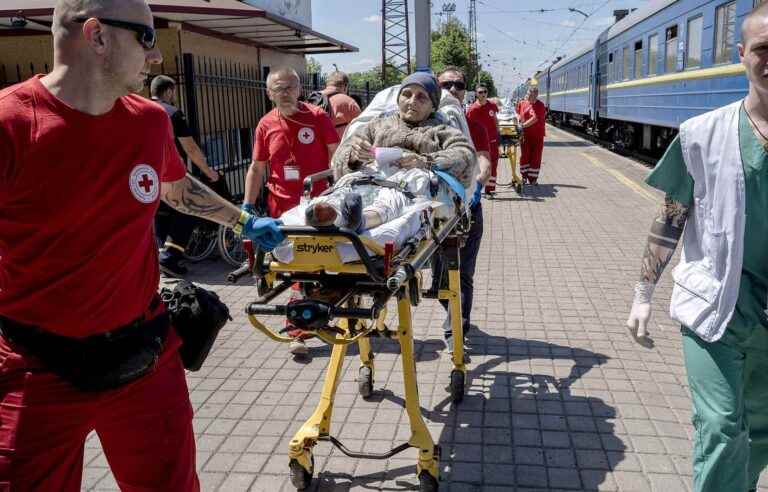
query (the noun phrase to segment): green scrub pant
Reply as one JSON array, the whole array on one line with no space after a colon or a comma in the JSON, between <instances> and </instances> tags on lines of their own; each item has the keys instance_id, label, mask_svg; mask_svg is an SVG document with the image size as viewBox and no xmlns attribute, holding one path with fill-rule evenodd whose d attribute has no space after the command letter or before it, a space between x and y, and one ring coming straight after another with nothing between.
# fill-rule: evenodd
<instances>
[{"instance_id":1,"label":"green scrub pant","mask_svg":"<svg viewBox=\"0 0 768 492\"><path fill-rule=\"evenodd\" d=\"M760 473L768 463L768 351L759 350L745 350L746 346L760 345L749 343L752 336L740 341L727 335L715 343L706 343L687 328L683 328L683 350L693 404L693 424L695 429L693 465L694 469L694 492L745 492L756 488ZM768 330L760 329L755 331L754 337L765 337Z\"/></svg>"}]
</instances>

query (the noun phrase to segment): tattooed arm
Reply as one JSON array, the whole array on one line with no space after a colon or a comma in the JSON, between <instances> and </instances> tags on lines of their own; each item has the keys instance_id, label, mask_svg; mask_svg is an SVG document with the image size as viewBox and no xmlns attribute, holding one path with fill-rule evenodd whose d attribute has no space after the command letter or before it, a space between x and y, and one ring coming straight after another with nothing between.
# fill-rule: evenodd
<instances>
[{"instance_id":1,"label":"tattooed arm","mask_svg":"<svg viewBox=\"0 0 768 492\"><path fill-rule=\"evenodd\" d=\"M635 286L633 305L627 324L636 340L641 341L647 334L647 324L650 318L651 310L651 298L655 287L662 273L674 254L676 248L682 234L689 212L689 207L667 196L659 214L652 224L643 256L640 279Z\"/></svg>"},{"instance_id":2,"label":"tattooed arm","mask_svg":"<svg viewBox=\"0 0 768 492\"><path fill-rule=\"evenodd\" d=\"M163 182L161 188L161 197L164 202L173 208L183 213L197 216L231 227L235 226L240 218L240 210L234 205L225 200L199 181L188 174L180 180L172 182Z\"/></svg>"}]
</instances>

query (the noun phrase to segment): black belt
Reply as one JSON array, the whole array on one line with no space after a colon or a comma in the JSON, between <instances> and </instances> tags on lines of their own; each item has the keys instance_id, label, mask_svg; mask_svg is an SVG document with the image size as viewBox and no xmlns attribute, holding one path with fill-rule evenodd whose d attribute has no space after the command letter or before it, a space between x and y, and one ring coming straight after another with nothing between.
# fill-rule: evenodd
<instances>
[{"instance_id":1,"label":"black belt","mask_svg":"<svg viewBox=\"0 0 768 492\"><path fill-rule=\"evenodd\" d=\"M416 195L397 183L391 181L370 176L366 176L354 179L351 183L352 186L367 185L374 185L386 188L394 189L401 192L409 199L414 199Z\"/></svg>"},{"instance_id":2,"label":"black belt","mask_svg":"<svg viewBox=\"0 0 768 492\"><path fill-rule=\"evenodd\" d=\"M129 323L113 330L83 338L73 338L52 333L38 327L23 324L0 316L0 334L10 342L17 345L41 361L45 370L50 370L80 389L86 391L98 391L116 388L139 378L154 369L164 346L170 326L168 315L163 313L147 321L143 315ZM156 296L151 305L149 311L155 310L161 300Z\"/></svg>"}]
</instances>

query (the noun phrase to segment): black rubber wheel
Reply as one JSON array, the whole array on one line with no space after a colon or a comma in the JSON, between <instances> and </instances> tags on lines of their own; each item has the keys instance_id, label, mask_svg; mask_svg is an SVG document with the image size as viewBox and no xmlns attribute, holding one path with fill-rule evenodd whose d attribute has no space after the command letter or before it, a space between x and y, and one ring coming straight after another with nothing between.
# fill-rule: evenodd
<instances>
[{"instance_id":1,"label":"black rubber wheel","mask_svg":"<svg viewBox=\"0 0 768 492\"><path fill-rule=\"evenodd\" d=\"M370 398L373 392L373 376L372 369L366 366L361 366L359 370L358 385L360 395L365 399Z\"/></svg>"},{"instance_id":2,"label":"black rubber wheel","mask_svg":"<svg viewBox=\"0 0 768 492\"><path fill-rule=\"evenodd\" d=\"M452 370L450 378L450 395L452 402L458 403L463 399L465 388L465 376L463 372L458 370Z\"/></svg>"},{"instance_id":3,"label":"black rubber wheel","mask_svg":"<svg viewBox=\"0 0 768 492\"><path fill-rule=\"evenodd\" d=\"M298 490L305 490L311 485L312 477L312 472L309 472L302 467L296 460L291 460L289 464L289 471L291 483ZM312 468L314 468L314 460L312 457Z\"/></svg>"},{"instance_id":4,"label":"black rubber wheel","mask_svg":"<svg viewBox=\"0 0 768 492\"><path fill-rule=\"evenodd\" d=\"M423 470L419 475L419 492L437 492L439 488L438 480L425 470Z\"/></svg>"}]
</instances>

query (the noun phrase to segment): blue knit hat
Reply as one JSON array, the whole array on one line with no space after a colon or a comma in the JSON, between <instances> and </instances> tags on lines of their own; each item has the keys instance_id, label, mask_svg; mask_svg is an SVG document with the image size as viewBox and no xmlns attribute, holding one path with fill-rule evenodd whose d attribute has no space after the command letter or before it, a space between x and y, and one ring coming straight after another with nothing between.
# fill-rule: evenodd
<instances>
[{"instance_id":1,"label":"blue knit hat","mask_svg":"<svg viewBox=\"0 0 768 492\"><path fill-rule=\"evenodd\" d=\"M400 90L398 93L398 100L403 89L409 85L417 85L423 88L428 94L432 102L434 111L436 111L439 107L441 96L441 90L438 85L437 80L431 74L424 72L414 72L402 80Z\"/></svg>"}]
</instances>

